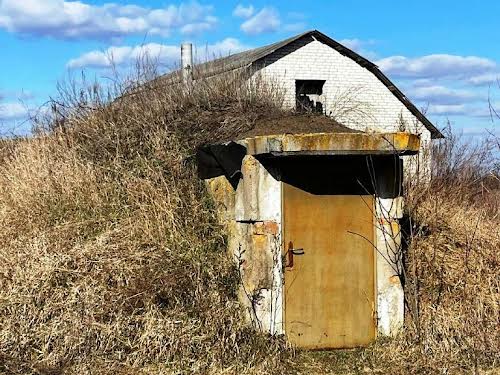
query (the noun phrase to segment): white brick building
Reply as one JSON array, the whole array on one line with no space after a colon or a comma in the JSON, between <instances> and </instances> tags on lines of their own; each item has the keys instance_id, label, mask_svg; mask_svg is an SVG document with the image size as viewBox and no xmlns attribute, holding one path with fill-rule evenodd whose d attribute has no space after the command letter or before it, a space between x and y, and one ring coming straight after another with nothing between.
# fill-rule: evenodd
<instances>
[{"instance_id":1,"label":"white brick building","mask_svg":"<svg viewBox=\"0 0 500 375\"><path fill-rule=\"evenodd\" d=\"M198 73L208 76L237 69L248 69L267 78L271 79L285 90L285 104L295 108L300 83L311 83L321 90L318 100L322 103L324 113L332 116L345 125L359 130L387 132L401 130L421 135L423 143L435 138L442 138L442 134L434 126L379 69L376 65L315 29L267 46L232 55L197 66L193 73L195 80Z\"/></svg>"}]
</instances>

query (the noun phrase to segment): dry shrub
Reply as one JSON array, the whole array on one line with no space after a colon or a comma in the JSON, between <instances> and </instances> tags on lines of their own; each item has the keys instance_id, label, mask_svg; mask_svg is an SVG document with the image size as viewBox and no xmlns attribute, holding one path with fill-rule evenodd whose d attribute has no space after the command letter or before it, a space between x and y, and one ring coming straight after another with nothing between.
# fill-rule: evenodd
<instances>
[{"instance_id":1,"label":"dry shrub","mask_svg":"<svg viewBox=\"0 0 500 375\"><path fill-rule=\"evenodd\" d=\"M397 350L391 352L402 361L409 373L469 373L484 368L497 368L499 361L500 334L498 327L500 320L499 308L500 296L500 259L498 251L500 247L500 192L498 144L496 139L487 138L479 142L466 141L461 137L455 135L448 129L447 138L435 144L432 151L432 177L428 184L413 185L410 178L407 188L407 204L411 222L407 234L410 241L408 249L406 291L408 306L406 338L399 342L393 342Z\"/></svg>"},{"instance_id":2,"label":"dry shrub","mask_svg":"<svg viewBox=\"0 0 500 375\"><path fill-rule=\"evenodd\" d=\"M175 86L156 88L146 86L140 91L115 86L113 94L126 94L122 99L109 103L110 95L94 84L61 89L61 96L53 105L50 118L38 120L37 137L2 142L0 174L0 373L149 373L172 372L202 373L219 372L278 371L283 361L280 341L256 336L243 325L236 297L238 274L226 255L224 234L215 217L213 206L203 183L197 179L191 156L196 145L211 140L223 139L251 126L261 114L277 111L269 95L261 98L237 74L223 79L198 82L188 93Z\"/></svg>"}]
</instances>

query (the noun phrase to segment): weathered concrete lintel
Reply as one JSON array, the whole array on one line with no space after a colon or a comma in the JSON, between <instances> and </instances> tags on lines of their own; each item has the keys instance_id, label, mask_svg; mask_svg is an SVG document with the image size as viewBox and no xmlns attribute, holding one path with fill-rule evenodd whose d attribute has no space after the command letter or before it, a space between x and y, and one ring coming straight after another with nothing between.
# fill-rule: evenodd
<instances>
[{"instance_id":1,"label":"weathered concrete lintel","mask_svg":"<svg viewBox=\"0 0 500 375\"><path fill-rule=\"evenodd\" d=\"M259 136L244 139L239 142L247 148L247 155L257 155L268 154L276 156L299 155L333 155L364 154L381 155L386 154L409 155L418 153L420 145L420 140L419 136L408 133L399 132L397 133L324 133L302 134L290 134Z\"/></svg>"},{"instance_id":2,"label":"weathered concrete lintel","mask_svg":"<svg viewBox=\"0 0 500 375\"><path fill-rule=\"evenodd\" d=\"M395 155L394 151L382 150L378 151L366 150L311 150L302 151L271 152L266 154L254 154L257 155L261 155L263 156L268 155L276 157L291 156L324 156L329 155L333 156L340 155ZM406 153L399 153L396 155L410 155Z\"/></svg>"}]
</instances>

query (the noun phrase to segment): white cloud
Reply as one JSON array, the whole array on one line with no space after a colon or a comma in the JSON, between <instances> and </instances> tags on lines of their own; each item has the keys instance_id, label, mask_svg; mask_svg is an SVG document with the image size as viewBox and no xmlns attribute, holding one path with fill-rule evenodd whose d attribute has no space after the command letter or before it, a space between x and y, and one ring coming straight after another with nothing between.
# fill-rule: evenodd
<instances>
[{"instance_id":1,"label":"white cloud","mask_svg":"<svg viewBox=\"0 0 500 375\"><path fill-rule=\"evenodd\" d=\"M485 74L481 74L473 76L467 79L467 83L469 83L476 86L493 84L498 83L500 86L500 73L483 73Z\"/></svg>"},{"instance_id":2,"label":"white cloud","mask_svg":"<svg viewBox=\"0 0 500 375\"><path fill-rule=\"evenodd\" d=\"M372 40L363 40L356 38L351 39L343 39L339 40L339 43L361 55L366 58L371 59L375 59L379 56L373 51L367 48L376 44L376 42Z\"/></svg>"},{"instance_id":3,"label":"white cloud","mask_svg":"<svg viewBox=\"0 0 500 375\"><path fill-rule=\"evenodd\" d=\"M296 23L291 23L283 25L282 30L288 32L304 32L307 26L305 22L294 22Z\"/></svg>"},{"instance_id":4,"label":"white cloud","mask_svg":"<svg viewBox=\"0 0 500 375\"><path fill-rule=\"evenodd\" d=\"M460 89L453 89L438 85L434 85L432 86L419 86L408 90L408 95L413 99L435 104L452 105L460 104L473 101L482 98L482 96L476 93ZM484 98L485 102L486 98Z\"/></svg>"},{"instance_id":5,"label":"white cloud","mask_svg":"<svg viewBox=\"0 0 500 375\"><path fill-rule=\"evenodd\" d=\"M246 50L252 48L241 43L238 39L232 38L227 38L211 45L200 46L196 51L197 59L202 61L206 61L215 58L223 57L232 54Z\"/></svg>"},{"instance_id":6,"label":"white cloud","mask_svg":"<svg viewBox=\"0 0 500 375\"><path fill-rule=\"evenodd\" d=\"M0 100L10 101L14 100L18 100L23 101L34 99L35 95L32 91L26 90L0 90Z\"/></svg>"},{"instance_id":7,"label":"white cloud","mask_svg":"<svg viewBox=\"0 0 500 375\"><path fill-rule=\"evenodd\" d=\"M193 35L200 34L203 32L208 31L212 29L214 24L209 22L203 22L199 23L192 23L184 25L181 29L180 28L182 34L189 35Z\"/></svg>"},{"instance_id":8,"label":"white cloud","mask_svg":"<svg viewBox=\"0 0 500 375\"><path fill-rule=\"evenodd\" d=\"M476 126L464 127L461 129L462 135L471 138L476 137L484 139L489 139L493 136L499 137L500 135L499 130L493 126L489 120L490 123L488 127L484 123L482 127L476 125Z\"/></svg>"},{"instance_id":9,"label":"white cloud","mask_svg":"<svg viewBox=\"0 0 500 375\"><path fill-rule=\"evenodd\" d=\"M366 43L366 42L356 38L352 38L354 39L343 39L339 41L339 43L352 50L356 51L360 51L362 47L364 47Z\"/></svg>"},{"instance_id":10,"label":"white cloud","mask_svg":"<svg viewBox=\"0 0 500 375\"><path fill-rule=\"evenodd\" d=\"M174 30L180 29L185 35L211 29L216 25L217 19L211 14L214 7L193 2L178 5L169 5L163 8L148 8L135 5L121 5L113 3L108 3L101 5L94 5L79 1L47 0L0 0L0 28L12 33L19 33L24 35L47 36L62 39L88 38L93 39L106 39L136 34L145 34L166 36Z\"/></svg>"},{"instance_id":11,"label":"white cloud","mask_svg":"<svg viewBox=\"0 0 500 375\"><path fill-rule=\"evenodd\" d=\"M240 27L243 32L250 35L255 35L278 30L281 24L281 21L278 13L274 8L265 7L252 17L244 22Z\"/></svg>"},{"instance_id":12,"label":"white cloud","mask_svg":"<svg viewBox=\"0 0 500 375\"><path fill-rule=\"evenodd\" d=\"M411 80L411 85L414 87L419 87L432 86L435 82L437 80L430 78L422 78L418 79L415 79Z\"/></svg>"},{"instance_id":13,"label":"white cloud","mask_svg":"<svg viewBox=\"0 0 500 375\"><path fill-rule=\"evenodd\" d=\"M467 106L463 104L454 105L456 104L452 105L430 105L428 109L428 114L435 115L465 115L469 113L468 109L467 111Z\"/></svg>"},{"instance_id":14,"label":"white cloud","mask_svg":"<svg viewBox=\"0 0 500 375\"><path fill-rule=\"evenodd\" d=\"M307 25L304 19L306 18L304 14L296 12L288 12L287 15L288 23L283 23L281 19L280 15L276 9L272 7L265 7L259 10L257 13L253 5L245 6L239 3L233 11L234 16L246 19L240 27L243 32L250 35L255 35L269 32L273 32L279 30L285 32L295 33L305 31Z\"/></svg>"},{"instance_id":15,"label":"white cloud","mask_svg":"<svg viewBox=\"0 0 500 375\"><path fill-rule=\"evenodd\" d=\"M442 78L451 77L462 78L490 71L496 68L496 63L488 59L475 56L462 56L443 54L434 54L415 58L409 58L402 56L394 56L378 60L376 63L382 71L394 77L405 78Z\"/></svg>"},{"instance_id":16,"label":"white cloud","mask_svg":"<svg viewBox=\"0 0 500 375\"><path fill-rule=\"evenodd\" d=\"M473 104L465 104L441 105L440 104L432 105L428 106L428 114L432 115L445 116L464 116L468 118L481 119L486 120L490 120L495 119L495 114L490 109L487 103L483 103L482 105L471 105ZM499 107L494 107L496 111Z\"/></svg>"},{"instance_id":17,"label":"white cloud","mask_svg":"<svg viewBox=\"0 0 500 375\"><path fill-rule=\"evenodd\" d=\"M13 120L24 118L28 117L28 112L26 108L21 103L15 102L8 102L4 103L0 103L0 121Z\"/></svg>"},{"instance_id":18,"label":"white cloud","mask_svg":"<svg viewBox=\"0 0 500 375\"><path fill-rule=\"evenodd\" d=\"M164 65L174 68L179 64L180 56L180 47L176 45L168 45L152 43L136 46L113 46L103 51L96 50L88 52L74 59L72 59L66 64L70 68L107 68L114 65L118 66L133 63L141 58L147 57ZM223 56L247 49L247 47L234 38L227 38L219 42L198 48L199 52L195 50L195 54L199 59L204 60L210 58Z\"/></svg>"},{"instance_id":19,"label":"white cloud","mask_svg":"<svg viewBox=\"0 0 500 375\"><path fill-rule=\"evenodd\" d=\"M169 46L153 43L149 43L143 45L131 47L132 46L113 46L103 51L94 50L86 53L77 58L70 60L67 65L70 68L81 68L85 67L94 68L100 68L111 67L113 64L117 66L132 62L142 57L149 57L153 59L157 59L164 62L173 61L179 54L179 47Z\"/></svg>"},{"instance_id":20,"label":"white cloud","mask_svg":"<svg viewBox=\"0 0 500 375\"><path fill-rule=\"evenodd\" d=\"M254 14L255 10L253 6L253 5L246 6L246 7L241 4L238 4L236 8L234 9L233 14L234 16L242 18L249 18Z\"/></svg>"}]
</instances>

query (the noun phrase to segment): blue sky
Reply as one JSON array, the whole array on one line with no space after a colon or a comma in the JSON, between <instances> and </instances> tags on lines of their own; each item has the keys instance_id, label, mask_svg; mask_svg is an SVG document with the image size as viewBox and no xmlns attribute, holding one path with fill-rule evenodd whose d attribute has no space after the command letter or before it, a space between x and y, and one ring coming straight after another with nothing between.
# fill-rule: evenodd
<instances>
[{"instance_id":1,"label":"blue sky","mask_svg":"<svg viewBox=\"0 0 500 375\"><path fill-rule=\"evenodd\" d=\"M53 0L0 0L0 45L2 49L0 63L0 133L25 132L29 126L26 122L26 110L33 111L53 94L58 81L83 69L92 75L104 77L109 75L110 56L120 68L125 69L146 50L151 55L160 57L164 71L178 64L179 44L183 41L194 41L200 58L210 55L223 55L270 43L309 29L317 29L355 50L375 63L421 108L427 108L429 118L440 128L449 119L455 127L469 134L481 133L488 129L497 130L489 117L488 98L500 108L500 0L486 0L473 3L463 0L450 0L407 2L383 0L373 1L249 1L199 1L117 0L113 2L90 0L73 1Z\"/></svg>"}]
</instances>

